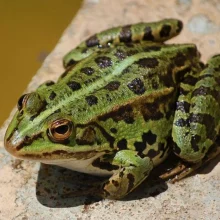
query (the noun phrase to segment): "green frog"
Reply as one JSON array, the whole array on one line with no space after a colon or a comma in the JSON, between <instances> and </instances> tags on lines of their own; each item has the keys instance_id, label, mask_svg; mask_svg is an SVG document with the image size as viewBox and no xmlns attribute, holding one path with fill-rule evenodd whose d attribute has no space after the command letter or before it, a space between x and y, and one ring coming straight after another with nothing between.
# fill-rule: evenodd
<instances>
[{"instance_id":1,"label":"green frog","mask_svg":"<svg viewBox=\"0 0 220 220\"><path fill-rule=\"evenodd\" d=\"M17 105L18 109L6 132L5 139L5 146L7 151L14 156L21 159L33 160L48 164L53 164L77 171L96 175L107 176L107 180L101 184L97 193L104 198L113 199L120 199L132 191L149 176L151 171L165 160L172 151L183 161L183 165L175 167L169 172L163 174L161 178L172 178L178 180L186 176L206 162L219 154L220 100L220 55L213 56L205 66L201 61L199 52L194 44L164 44L165 41L179 34L183 26L181 21L174 19L166 19L158 22L134 24L110 29L94 35L83 42L65 56L63 61L65 70L56 83L48 81L38 87L36 91L21 96Z\"/></svg>"}]
</instances>

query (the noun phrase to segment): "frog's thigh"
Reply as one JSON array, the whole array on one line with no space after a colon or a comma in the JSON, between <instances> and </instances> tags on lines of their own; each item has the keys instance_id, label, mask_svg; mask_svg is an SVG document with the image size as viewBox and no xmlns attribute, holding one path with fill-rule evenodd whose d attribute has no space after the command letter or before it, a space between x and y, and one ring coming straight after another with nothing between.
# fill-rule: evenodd
<instances>
[{"instance_id":1,"label":"frog's thigh","mask_svg":"<svg viewBox=\"0 0 220 220\"><path fill-rule=\"evenodd\" d=\"M100 48L105 47L111 47L120 43L127 43L143 41L154 42L163 42L179 34L182 28L182 22L176 19L165 19L158 22L146 23L139 23L131 25L128 25L120 27L115 27L101 32L94 35L90 37L86 40L81 43L78 47L72 50L64 57L63 62L64 67L66 68L87 57L96 51L100 50Z\"/></svg>"},{"instance_id":2,"label":"frog's thigh","mask_svg":"<svg viewBox=\"0 0 220 220\"><path fill-rule=\"evenodd\" d=\"M63 65L65 69L66 69L71 66L75 64L81 60L87 57L93 53L100 50L100 48L98 47L93 47L89 48L85 47L77 47L66 54L63 59Z\"/></svg>"},{"instance_id":3,"label":"frog's thigh","mask_svg":"<svg viewBox=\"0 0 220 220\"><path fill-rule=\"evenodd\" d=\"M215 141L218 134L220 125L219 121L220 115L220 87L219 83L220 71L220 56L215 56L209 60L207 66L199 75L198 80L192 90L185 94L179 96L177 104L177 109L175 114L172 133L173 139L176 144L174 151L175 153L186 161L195 163L201 161ZM185 86L183 80L182 86Z\"/></svg>"},{"instance_id":4,"label":"frog's thigh","mask_svg":"<svg viewBox=\"0 0 220 220\"><path fill-rule=\"evenodd\" d=\"M104 183L103 188L102 197L112 199L120 199L133 190L148 176L150 172L153 168L153 164L150 158L146 157L143 158L139 157L135 151L127 150L124 150L117 152L112 162L113 165L115 165L119 166L118 172L117 170L110 179Z\"/></svg>"}]
</instances>

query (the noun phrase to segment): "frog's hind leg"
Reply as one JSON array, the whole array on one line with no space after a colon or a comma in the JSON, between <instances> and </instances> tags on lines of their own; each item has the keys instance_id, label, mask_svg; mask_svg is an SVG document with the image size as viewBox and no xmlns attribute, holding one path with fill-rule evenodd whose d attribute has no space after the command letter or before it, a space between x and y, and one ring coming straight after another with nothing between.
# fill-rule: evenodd
<instances>
[{"instance_id":1,"label":"frog's hind leg","mask_svg":"<svg viewBox=\"0 0 220 220\"><path fill-rule=\"evenodd\" d=\"M165 19L158 22L146 23L141 23L119 27L112 28L101 32L90 37L86 40L82 42L79 46L72 50L64 57L63 62L64 67L66 68L73 65L79 61L87 57L93 53L107 47L111 47L118 44L123 43L130 43L143 41L154 42L163 42L179 34L183 26L182 22L176 19Z\"/></svg>"},{"instance_id":2,"label":"frog's hind leg","mask_svg":"<svg viewBox=\"0 0 220 220\"><path fill-rule=\"evenodd\" d=\"M211 58L208 62L206 67L198 76L198 80L192 90L186 90L187 86L186 84L190 82L187 80L181 84L181 93L179 97L173 125L172 135L175 143L174 152L176 155L183 159L183 161L192 165L184 167L185 165L176 168L171 172L172 176L178 173L180 173L176 180L183 178L199 167L205 162L206 162L219 154L219 146L214 148L214 150L210 149L218 143L216 143L219 135L220 127L220 87L219 83L220 75L220 54ZM166 174L161 177L170 177Z\"/></svg>"}]
</instances>

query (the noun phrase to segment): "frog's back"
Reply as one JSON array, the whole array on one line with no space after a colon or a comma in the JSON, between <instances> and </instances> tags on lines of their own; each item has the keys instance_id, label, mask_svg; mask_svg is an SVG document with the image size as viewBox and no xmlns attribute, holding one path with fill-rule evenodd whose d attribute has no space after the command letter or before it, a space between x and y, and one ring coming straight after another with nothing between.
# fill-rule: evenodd
<instances>
[{"instance_id":1,"label":"frog's back","mask_svg":"<svg viewBox=\"0 0 220 220\"><path fill-rule=\"evenodd\" d=\"M140 44L134 45L130 44L120 45L114 48L106 48L96 52L68 69L60 78L56 84L47 88L47 92L39 87L38 92L44 96L48 104L48 109L60 110L65 111L66 114L71 115L76 123L85 124L97 119L101 119L112 112L117 111L120 107L130 105L134 103L135 106L140 105L147 98L151 102L156 98L171 92L171 88L175 88L179 77L191 68L194 59L197 64L199 58L197 51L194 45L174 45L152 44ZM68 104L68 108L64 108ZM167 91L170 87L170 92Z\"/></svg>"}]
</instances>

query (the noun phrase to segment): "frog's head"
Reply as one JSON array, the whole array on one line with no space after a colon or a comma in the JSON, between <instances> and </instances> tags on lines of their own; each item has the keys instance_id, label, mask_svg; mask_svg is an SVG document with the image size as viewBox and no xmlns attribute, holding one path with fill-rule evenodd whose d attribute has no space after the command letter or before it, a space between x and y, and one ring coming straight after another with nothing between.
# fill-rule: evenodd
<instances>
[{"instance_id":1,"label":"frog's head","mask_svg":"<svg viewBox=\"0 0 220 220\"><path fill-rule=\"evenodd\" d=\"M29 159L41 161L45 163L64 159L73 158L82 160L100 153L101 150L99 145L95 143L91 146L87 144L78 144L76 140L76 127L72 117L65 112L65 107L57 109L56 104L52 105L48 104L44 94L42 93L33 92L22 96L19 100L17 107L18 109L12 121L9 126L5 136L5 146L7 151L15 157L23 159Z\"/></svg>"}]
</instances>

